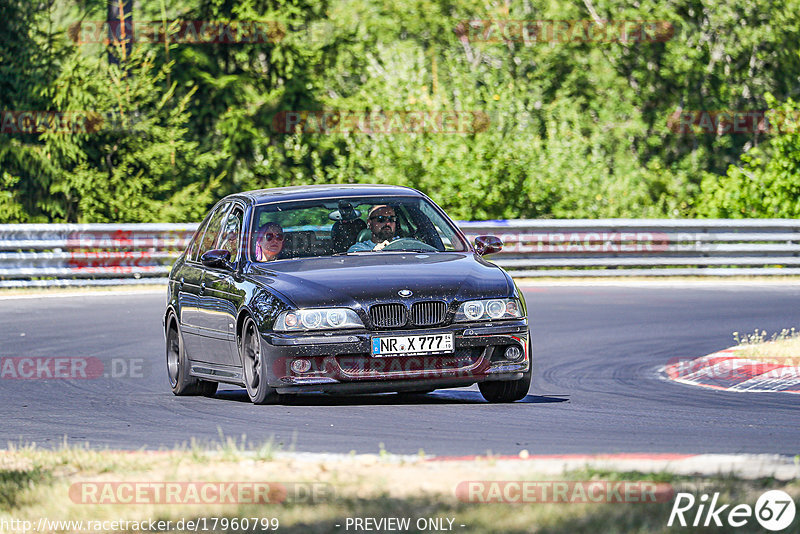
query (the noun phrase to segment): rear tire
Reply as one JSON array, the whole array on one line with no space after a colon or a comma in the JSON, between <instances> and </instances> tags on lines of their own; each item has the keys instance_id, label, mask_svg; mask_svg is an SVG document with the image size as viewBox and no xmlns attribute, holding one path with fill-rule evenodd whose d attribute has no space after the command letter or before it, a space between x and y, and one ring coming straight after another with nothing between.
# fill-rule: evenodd
<instances>
[{"instance_id":1,"label":"rear tire","mask_svg":"<svg viewBox=\"0 0 800 534\"><path fill-rule=\"evenodd\" d=\"M266 379L267 375L267 360L260 334L256 325L252 318L248 317L243 324L241 339L239 343L239 349L243 372L243 376L248 396L253 404L259 405L276 403L280 399L276 389L268 386Z\"/></svg>"},{"instance_id":2,"label":"rear tire","mask_svg":"<svg viewBox=\"0 0 800 534\"><path fill-rule=\"evenodd\" d=\"M180 332L174 315L170 315L167 320L166 351L167 371L172 393L177 396L193 396L197 395L212 396L216 393L218 384L215 382L200 380L190 375L189 366Z\"/></svg>"}]
</instances>

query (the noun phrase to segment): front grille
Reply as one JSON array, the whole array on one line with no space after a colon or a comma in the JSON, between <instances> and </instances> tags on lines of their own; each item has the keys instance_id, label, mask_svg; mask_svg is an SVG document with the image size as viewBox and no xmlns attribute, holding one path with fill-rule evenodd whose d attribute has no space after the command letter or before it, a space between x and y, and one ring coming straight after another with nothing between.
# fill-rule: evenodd
<instances>
[{"instance_id":1,"label":"front grille","mask_svg":"<svg viewBox=\"0 0 800 534\"><path fill-rule=\"evenodd\" d=\"M417 326L428 326L440 324L444 322L447 306L445 302L438 301L417 302L412 306L411 313L411 322Z\"/></svg>"},{"instance_id":2,"label":"front grille","mask_svg":"<svg viewBox=\"0 0 800 534\"><path fill-rule=\"evenodd\" d=\"M381 304L375 305L370 308L370 320L375 327L386 328L391 328L404 326L407 321L407 314L406 307L402 304L394 303L396 304Z\"/></svg>"}]
</instances>

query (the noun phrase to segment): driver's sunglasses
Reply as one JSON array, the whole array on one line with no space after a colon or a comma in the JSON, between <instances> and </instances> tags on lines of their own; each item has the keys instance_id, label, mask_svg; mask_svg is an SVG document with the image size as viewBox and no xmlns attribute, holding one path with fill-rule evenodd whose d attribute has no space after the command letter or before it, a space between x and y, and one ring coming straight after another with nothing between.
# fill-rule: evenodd
<instances>
[{"instance_id":1,"label":"driver's sunglasses","mask_svg":"<svg viewBox=\"0 0 800 534\"><path fill-rule=\"evenodd\" d=\"M263 238L267 241L272 241L274 240L279 241L283 241L284 237L285 236L281 233L265 233Z\"/></svg>"},{"instance_id":2,"label":"driver's sunglasses","mask_svg":"<svg viewBox=\"0 0 800 534\"><path fill-rule=\"evenodd\" d=\"M370 220L376 220L380 223L390 222L391 223L396 223L397 221L397 217L395 216L387 216L379 215L381 216L376 216L370 217Z\"/></svg>"}]
</instances>

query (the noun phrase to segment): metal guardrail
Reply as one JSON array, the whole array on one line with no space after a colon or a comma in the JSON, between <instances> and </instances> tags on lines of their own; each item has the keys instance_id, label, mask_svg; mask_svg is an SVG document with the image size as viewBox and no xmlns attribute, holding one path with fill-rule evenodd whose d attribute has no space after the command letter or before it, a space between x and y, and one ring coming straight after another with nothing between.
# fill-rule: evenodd
<instances>
[{"instance_id":1,"label":"metal guardrail","mask_svg":"<svg viewBox=\"0 0 800 534\"><path fill-rule=\"evenodd\" d=\"M460 226L470 239L482 234L498 235L505 243L504 250L491 259L517 277L631 276L736 275L800 275L800 220L774 219L719 220L597 219L593 220L517 220L461 222ZM12 225L0 225L0 287L99 285L163 283L173 261L187 245L197 224L158 224Z\"/></svg>"},{"instance_id":2,"label":"metal guardrail","mask_svg":"<svg viewBox=\"0 0 800 534\"><path fill-rule=\"evenodd\" d=\"M186 247L198 224L33 224L27 225L1 224L0 229L0 287L74 286L164 283L174 260Z\"/></svg>"},{"instance_id":3,"label":"metal guardrail","mask_svg":"<svg viewBox=\"0 0 800 534\"><path fill-rule=\"evenodd\" d=\"M662 219L583 219L579 220L515 220L460 223L461 228L470 238L488 232L501 238L505 244L503 252L493 257L493 261L518 277L557 276L561 277L590 276L683 276L800 275L800 246L800 220L788 219L708 219L684 220Z\"/></svg>"}]
</instances>

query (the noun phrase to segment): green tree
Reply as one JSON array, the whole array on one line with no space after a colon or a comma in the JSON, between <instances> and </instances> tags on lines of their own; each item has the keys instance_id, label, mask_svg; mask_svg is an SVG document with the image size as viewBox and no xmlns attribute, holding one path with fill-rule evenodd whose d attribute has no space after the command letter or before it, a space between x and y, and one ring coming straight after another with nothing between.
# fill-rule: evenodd
<instances>
[{"instance_id":1,"label":"green tree","mask_svg":"<svg viewBox=\"0 0 800 534\"><path fill-rule=\"evenodd\" d=\"M800 218L800 119L800 104L790 99L780 104L770 95L766 96L771 109L767 116L776 134L770 141L743 154L739 166L731 165L724 176L707 173L703 179L698 211L701 216L723 218Z\"/></svg>"}]
</instances>

